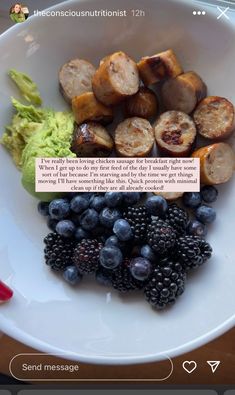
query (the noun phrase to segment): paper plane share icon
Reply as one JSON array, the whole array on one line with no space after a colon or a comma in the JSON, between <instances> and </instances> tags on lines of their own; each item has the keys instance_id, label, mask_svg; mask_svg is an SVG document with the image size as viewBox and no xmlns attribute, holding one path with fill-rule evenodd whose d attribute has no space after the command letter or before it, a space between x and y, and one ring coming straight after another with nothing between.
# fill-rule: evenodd
<instances>
[{"instance_id":1,"label":"paper plane share icon","mask_svg":"<svg viewBox=\"0 0 235 395\"><path fill-rule=\"evenodd\" d=\"M220 364L222 362L220 361L207 361L208 365L211 367L212 373L216 373L215 372Z\"/></svg>"}]
</instances>

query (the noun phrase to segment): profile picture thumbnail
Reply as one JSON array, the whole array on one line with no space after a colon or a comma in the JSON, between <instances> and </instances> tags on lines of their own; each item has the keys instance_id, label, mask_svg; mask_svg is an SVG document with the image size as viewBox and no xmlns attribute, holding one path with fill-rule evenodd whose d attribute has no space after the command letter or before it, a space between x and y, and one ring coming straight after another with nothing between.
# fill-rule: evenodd
<instances>
[{"instance_id":1,"label":"profile picture thumbnail","mask_svg":"<svg viewBox=\"0 0 235 395\"><path fill-rule=\"evenodd\" d=\"M29 15L29 10L27 6L23 4L19 3L15 3L10 9L10 17L12 21L16 23L20 23L25 22Z\"/></svg>"}]
</instances>

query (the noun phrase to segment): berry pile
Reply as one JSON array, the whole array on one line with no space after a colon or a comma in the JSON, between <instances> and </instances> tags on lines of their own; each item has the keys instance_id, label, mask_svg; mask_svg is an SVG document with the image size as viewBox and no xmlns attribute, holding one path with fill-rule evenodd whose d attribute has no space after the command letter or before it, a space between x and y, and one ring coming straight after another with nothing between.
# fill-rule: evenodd
<instances>
[{"instance_id":1,"label":"berry pile","mask_svg":"<svg viewBox=\"0 0 235 395\"><path fill-rule=\"evenodd\" d=\"M203 239L207 231L206 226L215 220L215 210L201 202L212 203L217 199L217 191L213 186L202 188L201 193L185 193L181 202L186 206L187 210L174 203L170 204L161 196L152 196L144 198L143 194L134 192L124 193L118 192L67 194L66 198L56 199L48 203L40 202L38 206L39 213L47 218L47 224L52 232L47 235L44 240L45 245L44 254L46 264L53 270L61 272L65 280L72 285L79 283L84 275L93 274L99 284L112 287L123 294L135 290L141 290L149 304L157 309L162 309L174 303L177 297L184 292L186 276L190 270L197 268L206 262L212 256L212 247Z\"/></svg>"}]
</instances>

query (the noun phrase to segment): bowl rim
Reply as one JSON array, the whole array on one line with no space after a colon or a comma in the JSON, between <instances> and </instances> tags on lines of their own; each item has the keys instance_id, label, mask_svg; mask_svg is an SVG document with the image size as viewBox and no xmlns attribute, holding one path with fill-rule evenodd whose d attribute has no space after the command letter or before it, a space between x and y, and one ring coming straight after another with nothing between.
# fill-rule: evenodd
<instances>
[{"instance_id":1,"label":"bowl rim","mask_svg":"<svg viewBox=\"0 0 235 395\"><path fill-rule=\"evenodd\" d=\"M198 337L192 341L186 343L181 346L164 351L165 352L144 355L126 356L105 356L101 355L95 356L70 352L67 355L64 350L37 339L33 336L26 334L24 331L9 324L6 318L1 319L0 329L6 334L16 340L38 351L56 356L57 355L64 355L65 359L87 363L102 365L126 365L147 363L161 361L169 358L173 364L172 358L188 353L204 345L222 335L231 329L235 326L235 314L223 323L204 335ZM122 381L119 378L118 381Z\"/></svg>"},{"instance_id":2,"label":"bowl rim","mask_svg":"<svg viewBox=\"0 0 235 395\"><path fill-rule=\"evenodd\" d=\"M84 363L91 363L101 365L122 365L137 364L153 362L164 360L167 356L170 359L194 350L215 339L231 329L235 326L235 312L234 315L229 318L212 330L180 346L170 349L165 352L142 355L126 356L112 356L94 355L96 356L70 352L67 355L64 350L51 345L32 336L20 329L12 325L5 317L1 317L0 328L5 334L22 343L43 353L54 355L59 355L63 354L66 359L77 361ZM44 9L42 10L55 10L59 8L68 7L78 3L92 3L96 0L65 0L65 1ZM0 36L0 45L2 41L18 31L22 30L22 24L15 24L5 31ZM197 4L192 0L169 0L172 2L180 4L189 9L193 6L195 10L199 8L199 4ZM27 24L31 24L41 16L35 15L31 15L27 20ZM235 25L224 19L222 23L228 25L230 29L235 31ZM207 12L211 17L215 15L214 9L208 9ZM121 379L117 379L117 381L122 381Z\"/></svg>"}]
</instances>

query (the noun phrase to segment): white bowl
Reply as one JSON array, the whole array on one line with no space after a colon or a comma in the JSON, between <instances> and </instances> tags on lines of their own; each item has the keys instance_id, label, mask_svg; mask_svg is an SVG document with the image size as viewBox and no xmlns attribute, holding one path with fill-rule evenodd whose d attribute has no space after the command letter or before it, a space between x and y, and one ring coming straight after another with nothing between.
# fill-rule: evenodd
<instances>
[{"instance_id":1,"label":"white bowl","mask_svg":"<svg viewBox=\"0 0 235 395\"><path fill-rule=\"evenodd\" d=\"M208 238L214 249L214 257L202 268L189 278L185 293L171 309L161 313L154 312L139 294L124 298L87 280L76 289L72 289L49 270L43 262L43 238L48 231L45 222L37 213L37 201L26 193L20 183L20 176L8 154L1 147L0 174L1 185L0 202L0 277L14 289L15 297L11 302L0 307L0 329L23 343L49 353L70 353L70 358L88 362L110 364L127 364L160 360L166 355L172 357L194 349L220 335L234 325L235 317L234 279L235 275L234 222L234 208L235 180L219 188L219 199L215 205L218 215L216 223L210 228ZM0 37L1 62L0 67L0 86L1 100L0 117L1 131L10 121L12 113L10 96L17 96L16 87L8 80L7 71L13 67L27 73L35 80L41 91L45 106L51 106L56 109L63 109L67 106L59 93L57 76L60 66L73 57L85 58L98 65L99 59L117 50L123 50L135 59L172 47L176 52L185 69L197 71L208 84L209 93L224 96L235 102L235 75L234 71L235 55L234 27L223 18L218 21L213 13L200 17L193 16L192 11L196 7L188 2L169 0L138 0L120 1L111 0L67 1L53 8L63 10L128 9L129 17L32 17L25 23L13 27ZM134 17L130 15L130 9L145 9L146 17Z\"/></svg>"}]
</instances>

